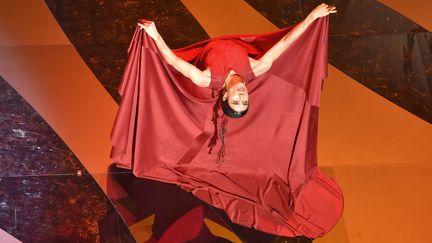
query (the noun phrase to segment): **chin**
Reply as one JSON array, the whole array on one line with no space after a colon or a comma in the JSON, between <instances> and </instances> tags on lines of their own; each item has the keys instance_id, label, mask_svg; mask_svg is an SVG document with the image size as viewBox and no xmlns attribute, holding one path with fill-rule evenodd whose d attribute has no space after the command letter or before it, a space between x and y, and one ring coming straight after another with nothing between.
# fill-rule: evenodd
<instances>
[{"instance_id":1,"label":"chin","mask_svg":"<svg viewBox=\"0 0 432 243\"><path fill-rule=\"evenodd\" d=\"M230 87L229 91L235 90L239 88L244 88L245 90L245 92L247 92L247 88L244 83L240 82L242 83L238 83Z\"/></svg>"}]
</instances>

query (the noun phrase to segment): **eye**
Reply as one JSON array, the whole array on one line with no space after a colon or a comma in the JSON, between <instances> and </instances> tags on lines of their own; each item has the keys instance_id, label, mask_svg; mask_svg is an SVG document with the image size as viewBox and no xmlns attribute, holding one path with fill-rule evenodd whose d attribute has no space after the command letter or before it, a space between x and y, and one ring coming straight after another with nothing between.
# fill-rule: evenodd
<instances>
[{"instance_id":1,"label":"eye","mask_svg":"<svg viewBox=\"0 0 432 243\"><path fill-rule=\"evenodd\" d=\"M233 100L232 99L231 104L238 105L239 103L240 102L236 100Z\"/></svg>"},{"instance_id":2,"label":"eye","mask_svg":"<svg viewBox=\"0 0 432 243\"><path fill-rule=\"evenodd\" d=\"M243 105L248 105L248 104L247 100L246 102L243 102Z\"/></svg>"}]
</instances>

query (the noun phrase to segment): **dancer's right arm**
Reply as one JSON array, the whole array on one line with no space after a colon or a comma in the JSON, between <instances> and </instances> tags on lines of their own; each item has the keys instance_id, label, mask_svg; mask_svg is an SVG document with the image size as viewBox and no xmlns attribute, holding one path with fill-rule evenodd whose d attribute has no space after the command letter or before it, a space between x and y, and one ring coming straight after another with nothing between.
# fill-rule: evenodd
<instances>
[{"instance_id":1,"label":"dancer's right arm","mask_svg":"<svg viewBox=\"0 0 432 243\"><path fill-rule=\"evenodd\" d=\"M209 72L202 71L193 65L176 56L172 51L166 44L163 39L158 32L153 21L145 21L143 24L139 23L138 25L145 30L148 35L154 40L158 48L166 62L174 67L178 71L191 80L192 82L201 87L208 87L211 81L211 77Z\"/></svg>"}]
</instances>

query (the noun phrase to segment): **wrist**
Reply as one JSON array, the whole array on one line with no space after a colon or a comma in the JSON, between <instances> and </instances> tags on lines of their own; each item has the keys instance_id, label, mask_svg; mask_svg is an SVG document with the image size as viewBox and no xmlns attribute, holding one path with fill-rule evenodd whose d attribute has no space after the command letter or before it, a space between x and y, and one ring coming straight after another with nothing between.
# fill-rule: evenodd
<instances>
[{"instance_id":1,"label":"wrist","mask_svg":"<svg viewBox=\"0 0 432 243\"><path fill-rule=\"evenodd\" d=\"M318 18L312 11L306 18L306 22L307 20L310 24L311 23Z\"/></svg>"},{"instance_id":2,"label":"wrist","mask_svg":"<svg viewBox=\"0 0 432 243\"><path fill-rule=\"evenodd\" d=\"M158 34L156 36L155 34L154 40L157 42L163 42L163 41L162 37Z\"/></svg>"}]
</instances>

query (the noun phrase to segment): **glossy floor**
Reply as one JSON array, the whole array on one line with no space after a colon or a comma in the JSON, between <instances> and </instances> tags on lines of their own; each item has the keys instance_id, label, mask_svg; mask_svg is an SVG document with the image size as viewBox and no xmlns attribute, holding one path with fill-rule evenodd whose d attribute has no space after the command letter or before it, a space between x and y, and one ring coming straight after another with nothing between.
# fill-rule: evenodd
<instances>
[{"instance_id":1,"label":"glossy floor","mask_svg":"<svg viewBox=\"0 0 432 243\"><path fill-rule=\"evenodd\" d=\"M119 99L116 90L126 58L125 52L137 18L154 19L169 45L174 48L220 34L261 32L289 25L302 19L318 2L310 1L264 1L252 0L210 1L206 0L160 1L45 1L22 1L0 2L0 72L2 76L1 117L1 143L0 218L2 231L22 241L101 241L120 242L171 239L170 230L180 225L189 227L190 231L181 237L193 238L198 242L298 242L299 239L288 239L267 235L231 224L220 211L204 204L174 186L135 178L129 173L112 167L108 158L110 146L108 138ZM431 36L427 29L429 2L415 0L405 7L403 1L388 0L380 2L372 1L335 1L339 12L330 19L329 76L324 85L320 114L318 159L322 169L340 184L346 200L343 218L330 233L315 242L425 242L428 230L422 219L432 216L428 206L432 203L431 192L426 185L432 183L431 117L430 47ZM30 20L32 28L23 27L23 20Z\"/></svg>"}]
</instances>

